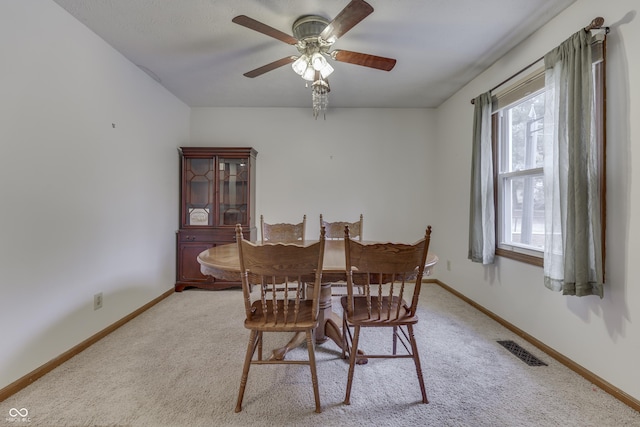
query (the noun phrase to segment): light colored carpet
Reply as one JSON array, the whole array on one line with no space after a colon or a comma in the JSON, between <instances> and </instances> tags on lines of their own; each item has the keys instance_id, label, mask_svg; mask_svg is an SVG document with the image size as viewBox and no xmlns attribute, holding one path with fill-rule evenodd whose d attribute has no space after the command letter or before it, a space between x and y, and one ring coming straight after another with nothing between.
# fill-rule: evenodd
<instances>
[{"instance_id":1,"label":"light colored carpet","mask_svg":"<svg viewBox=\"0 0 640 427\"><path fill-rule=\"evenodd\" d=\"M440 426L640 426L640 414L596 387L437 285L427 283L421 295L420 321L416 331L430 404L421 404L419 389L412 360L370 360L368 365L356 367L350 406L342 405L348 367L332 341L316 346L322 414L315 414L310 374L307 366L253 366L250 373L242 413L235 414L234 410L248 333L242 326L244 316L240 290L212 291L189 290L174 294L91 347L0 404L0 425L63 426L395 426L419 425ZM496 340L513 340L549 365L530 367L499 345ZM364 350L374 345L391 346L390 336L382 331L369 332L361 338ZM28 408L29 423L11 419L8 415L11 408ZM278 339L266 338L265 349L270 349L287 342L289 335ZM306 348L293 350L289 357L301 358L306 355Z\"/></svg>"}]
</instances>

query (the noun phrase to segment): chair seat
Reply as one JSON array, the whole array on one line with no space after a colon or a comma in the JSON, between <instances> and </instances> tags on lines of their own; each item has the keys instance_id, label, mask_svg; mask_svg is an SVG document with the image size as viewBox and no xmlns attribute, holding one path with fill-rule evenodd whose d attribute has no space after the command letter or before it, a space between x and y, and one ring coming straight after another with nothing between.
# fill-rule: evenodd
<instances>
[{"instance_id":1,"label":"chair seat","mask_svg":"<svg viewBox=\"0 0 640 427\"><path fill-rule=\"evenodd\" d=\"M382 297L382 305L383 309L379 319L377 314L380 299L376 296L371 296L372 318L369 318L366 295L358 295L354 297L354 309L353 314L345 319L351 324L358 324L362 326L389 326L393 324L399 325L414 324L418 322L418 318L416 315L410 316L408 306L404 299L400 301L401 306L398 318L396 315L399 298L395 295L391 301L391 308L389 311L389 297ZM343 296L340 300L344 313L347 313L348 296Z\"/></svg>"},{"instance_id":2,"label":"chair seat","mask_svg":"<svg viewBox=\"0 0 640 427\"><path fill-rule=\"evenodd\" d=\"M299 331L303 331L316 328L318 323L313 321L313 300L301 300L298 314L296 319L294 308L294 300L277 300L277 319L274 315L273 300L266 300L267 311L266 321L263 314L263 308L261 300L253 301L251 306L253 313L251 319L246 319L244 324L245 328L261 331L270 331L275 330L280 331L290 331L294 332ZM286 320L284 315L285 301L288 306L288 311Z\"/></svg>"}]
</instances>

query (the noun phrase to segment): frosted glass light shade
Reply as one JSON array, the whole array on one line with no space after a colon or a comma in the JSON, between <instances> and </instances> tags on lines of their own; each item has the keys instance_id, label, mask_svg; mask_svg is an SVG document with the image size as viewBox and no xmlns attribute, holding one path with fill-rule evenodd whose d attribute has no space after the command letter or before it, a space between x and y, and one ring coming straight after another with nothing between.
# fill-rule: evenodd
<instances>
[{"instance_id":1,"label":"frosted glass light shade","mask_svg":"<svg viewBox=\"0 0 640 427\"><path fill-rule=\"evenodd\" d=\"M304 54L299 57L292 63L292 67L294 71L295 72L299 75L302 76L307 69L308 67L308 57Z\"/></svg>"},{"instance_id":2,"label":"frosted glass light shade","mask_svg":"<svg viewBox=\"0 0 640 427\"><path fill-rule=\"evenodd\" d=\"M316 72L313 67L308 67L305 71L303 75L302 74L303 79L307 80L308 81L314 81Z\"/></svg>"},{"instance_id":3,"label":"frosted glass light shade","mask_svg":"<svg viewBox=\"0 0 640 427\"><path fill-rule=\"evenodd\" d=\"M327 61L325 57L321 54L317 52L311 56L311 62L312 66L316 71L320 71L321 70L327 65Z\"/></svg>"},{"instance_id":4,"label":"frosted glass light shade","mask_svg":"<svg viewBox=\"0 0 640 427\"><path fill-rule=\"evenodd\" d=\"M332 72L333 74L334 69L327 61L325 65L320 71L320 75L321 73L322 78L327 78Z\"/></svg>"}]
</instances>

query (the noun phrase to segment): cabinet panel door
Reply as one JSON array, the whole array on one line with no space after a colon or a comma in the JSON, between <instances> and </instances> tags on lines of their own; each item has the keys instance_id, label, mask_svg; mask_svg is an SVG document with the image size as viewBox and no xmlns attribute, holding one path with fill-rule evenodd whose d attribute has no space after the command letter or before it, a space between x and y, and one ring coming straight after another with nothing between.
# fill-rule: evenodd
<instances>
[{"instance_id":1,"label":"cabinet panel door","mask_svg":"<svg viewBox=\"0 0 640 427\"><path fill-rule=\"evenodd\" d=\"M213 278L203 275L200 271L200 265L197 261L198 254L207 249L214 246L212 243L202 242L195 243L181 243L179 246L179 258L181 267L178 273L179 277L178 280L182 282L188 282L201 281L212 282Z\"/></svg>"}]
</instances>

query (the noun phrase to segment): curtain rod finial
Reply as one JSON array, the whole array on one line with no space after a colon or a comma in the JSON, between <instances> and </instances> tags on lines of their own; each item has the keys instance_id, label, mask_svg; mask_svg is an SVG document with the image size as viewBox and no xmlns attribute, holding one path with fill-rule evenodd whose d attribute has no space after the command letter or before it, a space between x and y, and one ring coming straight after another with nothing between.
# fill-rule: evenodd
<instances>
[{"instance_id":1,"label":"curtain rod finial","mask_svg":"<svg viewBox=\"0 0 640 427\"><path fill-rule=\"evenodd\" d=\"M593 29L597 29L601 28L604 23L604 18L602 17L597 17L592 20L590 24L583 29L588 32L589 31Z\"/></svg>"}]
</instances>

